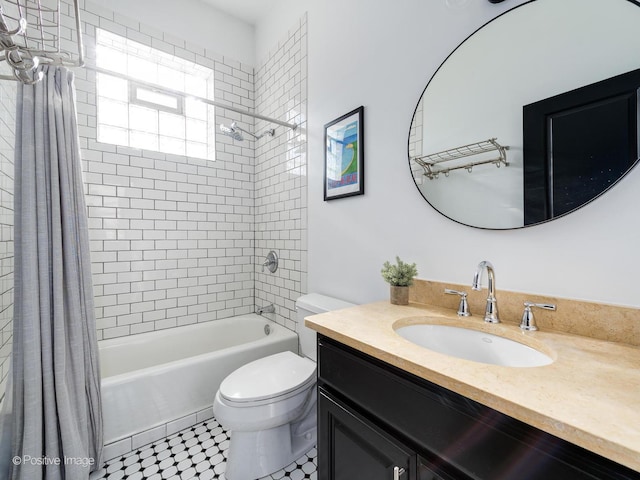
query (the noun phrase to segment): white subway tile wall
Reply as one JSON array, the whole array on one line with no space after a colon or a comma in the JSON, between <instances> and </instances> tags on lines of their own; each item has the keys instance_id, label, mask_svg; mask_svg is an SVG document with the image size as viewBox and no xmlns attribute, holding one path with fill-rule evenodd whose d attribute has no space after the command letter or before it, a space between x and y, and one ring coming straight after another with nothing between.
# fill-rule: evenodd
<instances>
[{"instance_id":1,"label":"white subway tile wall","mask_svg":"<svg viewBox=\"0 0 640 480\"><path fill-rule=\"evenodd\" d=\"M305 14L287 33L255 72L256 112L265 115L299 125L295 130L258 121L256 125L258 133L276 126L275 137L264 137L255 142L256 167L255 176L255 204L256 278L255 287L256 301L258 305L274 304L276 308L275 321L291 329L295 329L295 300L307 291L307 198L307 143L306 139L307 113L307 19ZM270 250L275 250L279 258L279 268L274 274L262 269L261 265Z\"/></svg>"},{"instance_id":2,"label":"white subway tile wall","mask_svg":"<svg viewBox=\"0 0 640 480\"><path fill-rule=\"evenodd\" d=\"M415 110L410 130L408 149L410 158L416 157L424 154L423 149L423 103L422 96ZM410 166L413 175L419 186L423 183L425 177L423 175L424 169L414 162L412 160Z\"/></svg>"},{"instance_id":3,"label":"white subway tile wall","mask_svg":"<svg viewBox=\"0 0 640 480\"><path fill-rule=\"evenodd\" d=\"M4 396L6 378L9 372L10 364L9 360L12 349L13 286L14 256L13 232L14 218L13 203L14 181L14 143L15 139L16 83L9 81L0 81L0 398Z\"/></svg>"},{"instance_id":4,"label":"white subway tile wall","mask_svg":"<svg viewBox=\"0 0 640 480\"><path fill-rule=\"evenodd\" d=\"M418 156L423 154L422 142L423 136L423 103L422 98L419 101L415 111L410 130L409 143L409 156L411 157Z\"/></svg>"},{"instance_id":5,"label":"white subway tile wall","mask_svg":"<svg viewBox=\"0 0 640 480\"><path fill-rule=\"evenodd\" d=\"M253 150L250 146L236 144L231 138L220 136L216 139L216 161L104 144L96 141L96 102L95 75L89 68L77 72L79 122L88 207L98 338L111 338L248 313L254 310L253 250L254 246ZM83 18L88 65L95 63L95 33L97 27L119 34L213 69L215 73L215 99L249 109L253 108L253 69L175 38L87 2ZM252 117L216 109L216 123L236 121L253 128ZM243 80L246 87L236 86Z\"/></svg>"},{"instance_id":6,"label":"white subway tile wall","mask_svg":"<svg viewBox=\"0 0 640 480\"><path fill-rule=\"evenodd\" d=\"M237 142L220 134L216 140L216 162L96 142L96 75L91 69L75 69L78 119L89 220L98 338L111 338L248 313L261 304L276 304L275 321L295 330L295 299L306 291L306 127L307 73L306 50L307 21L304 16L288 33L257 70L209 50L184 41L87 1L82 16L88 66L94 66L96 26L214 69L216 100L300 125L295 131L222 109L216 111L216 124L236 121L251 131L276 127L276 135L256 141ZM16 84L0 81L0 398L8 371L11 348L13 304L13 156ZM280 255L280 268L275 274L263 273L259 265L272 248Z\"/></svg>"},{"instance_id":7,"label":"white subway tile wall","mask_svg":"<svg viewBox=\"0 0 640 480\"><path fill-rule=\"evenodd\" d=\"M216 140L216 162L101 143L96 141L96 74L89 69L77 69L76 80L79 124L88 207L98 338L111 338L254 312L256 303L276 303L279 322L293 329L295 298L306 290L306 140L303 135L306 115L306 19L301 20L260 70L260 107L255 111L304 125L293 133L279 126L276 138L239 142L219 134ZM215 99L249 110L254 110L254 71L251 67L176 38L88 2L82 15L88 66L94 65L96 26L213 69L215 77ZM256 126L252 117L217 108L215 124L237 122L249 131L274 127L261 122ZM282 258L281 268L273 278L256 272L256 264L269 249L275 249ZM271 66L278 64L278 73L271 72ZM260 170L256 175L256 160Z\"/></svg>"}]
</instances>

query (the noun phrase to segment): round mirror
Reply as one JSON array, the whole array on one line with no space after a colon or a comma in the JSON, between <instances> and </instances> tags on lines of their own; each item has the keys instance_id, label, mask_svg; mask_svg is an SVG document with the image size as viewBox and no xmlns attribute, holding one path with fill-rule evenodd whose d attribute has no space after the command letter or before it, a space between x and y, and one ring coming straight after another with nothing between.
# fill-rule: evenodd
<instances>
[{"instance_id":1,"label":"round mirror","mask_svg":"<svg viewBox=\"0 0 640 480\"><path fill-rule=\"evenodd\" d=\"M610 188L636 164L639 155L640 76L640 10L638 1L628 0L532 0L492 20L469 37L445 60L428 83L415 110L409 136L409 162L416 185L423 197L439 212L457 222L478 228L509 229L538 224L575 211Z\"/></svg>"}]
</instances>

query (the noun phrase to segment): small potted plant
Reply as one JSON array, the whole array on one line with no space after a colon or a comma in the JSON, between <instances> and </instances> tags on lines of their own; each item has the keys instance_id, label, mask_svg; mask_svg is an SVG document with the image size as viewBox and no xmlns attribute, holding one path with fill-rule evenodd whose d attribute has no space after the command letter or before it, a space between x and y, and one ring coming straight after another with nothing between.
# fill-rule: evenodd
<instances>
[{"instance_id":1,"label":"small potted plant","mask_svg":"<svg viewBox=\"0 0 640 480\"><path fill-rule=\"evenodd\" d=\"M390 303L398 305L408 305L409 288L413 283L413 278L418 274L416 264L408 264L404 262L396 255L396 263L394 266L387 261L384 263L381 272L383 279L390 284Z\"/></svg>"}]
</instances>

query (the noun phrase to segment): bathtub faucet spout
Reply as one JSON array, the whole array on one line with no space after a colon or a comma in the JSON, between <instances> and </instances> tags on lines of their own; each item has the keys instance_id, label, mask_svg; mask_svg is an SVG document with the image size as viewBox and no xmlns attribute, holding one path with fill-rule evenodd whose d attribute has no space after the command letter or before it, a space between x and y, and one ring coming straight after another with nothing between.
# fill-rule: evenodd
<instances>
[{"instance_id":1,"label":"bathtub faucet spout","mask_svg":"<svg viewBox=\"0 0 640 480\"><path fill-rule=\"evenodd\" d=\"M257 314L261 315L265 313L275 313L275 307L273 304L269 304L269 305L263 307L259 307L256 312Z\"/></svg>"}]
</instances>

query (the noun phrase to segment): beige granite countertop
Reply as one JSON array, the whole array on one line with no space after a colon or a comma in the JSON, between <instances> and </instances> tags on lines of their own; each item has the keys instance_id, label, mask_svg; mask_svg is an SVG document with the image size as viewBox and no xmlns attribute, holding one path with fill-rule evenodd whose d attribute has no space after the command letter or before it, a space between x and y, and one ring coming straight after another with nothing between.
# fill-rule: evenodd
<instances>
[{"instance_id":1,"label":"beige granite countertop","mask_svg":"<svg viewBox=\"0 0 640 480\"><path fill-rule=\"evenodd\" d=\"M514 324L485 324L479 315L461 319L450 309L417 304L397 306L384 301L307 317L306 325L320 333L418 376L631 468L640 472L640 347L552 331L523 332ZM411 343L393 332L395 327L413 323L438 323L465 327L485 331L516 340L542 351L555 359L551 365L529 368L504 367L478 363L436 353Z\"/></svg>"}]
</instances>

